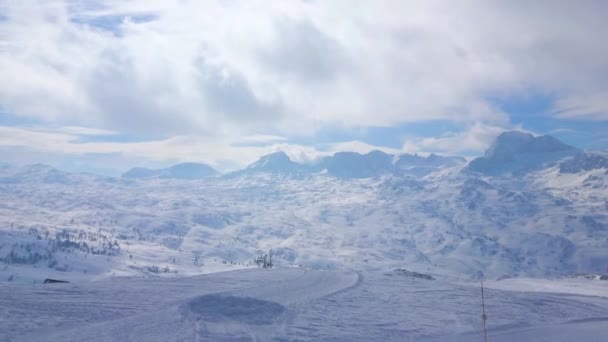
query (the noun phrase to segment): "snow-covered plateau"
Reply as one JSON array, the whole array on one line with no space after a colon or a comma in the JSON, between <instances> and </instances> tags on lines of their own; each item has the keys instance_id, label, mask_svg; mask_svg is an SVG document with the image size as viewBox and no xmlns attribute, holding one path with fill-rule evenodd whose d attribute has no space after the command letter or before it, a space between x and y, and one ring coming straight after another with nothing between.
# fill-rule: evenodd
<instances>
[{"instance_id":1,"label":"snow-covered plateau","mask_svg":"<svg viewBox=\"0 0 608 342\"><path fill-rule=\"evenodd\" d=\"M86 283L54 284L32 284L0 283L0 340L19 341L484 341L479 283L425 279L409 276L399 271L312 270L307 268L276 268L224 272L191 277L146 279L125 277ZM519 282L490 282L485 290L485 299L489 341L544 341L559 342L582 341L605 341L608 327L608 283L584 279L568 279L567 291L560 293L562 280L523 279ZM543 292L543 286L548 286L549 292Z\"/></svg>"},{"instance_id":2,"label":"snow-covered plateau","mask_svg":"<svg viewBox=\"0 0 608 342\"><path fill-rule=\"evenodd\" d=\"M206 165L189 163L162 170L134 169L119 178L63 172L42 164L23 166L0 165L0 340L140 340L144 341L189 340L349 340L480 340L481 316L478 280L485 280L491 341L543 341L560 341L569 336L584 336L579 341L603 341L608 331L608 283L600 275L608 272L608 158L604 152L583 151L548 136L536 137L522 132L507 132L500 135L484 156L470 161L457 157L404 155L341 153L306 164L293 162L284 152L268 155L243 170L221 175ZM272 249L274 269L257 269L253 258ZM70 284L40 284L46 278L68 280Z\"/></svg>"}]
</instances>

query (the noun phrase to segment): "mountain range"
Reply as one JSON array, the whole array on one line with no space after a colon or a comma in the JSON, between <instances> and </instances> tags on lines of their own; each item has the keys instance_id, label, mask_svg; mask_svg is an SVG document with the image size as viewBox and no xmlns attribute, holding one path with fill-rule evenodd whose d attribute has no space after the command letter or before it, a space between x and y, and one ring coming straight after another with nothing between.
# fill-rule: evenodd
<instances>
[{"instance_id":1,"label":"mountain range","mask_svg":"<svg viewBox=\"0 0 608 342\"><path fill-rule=\"evenodd\" d=\"M264 250L273 249L277 265L303 265L315 268L393 269L398 268L479 278L514 276L539 276L603 272L608 265L608 158L605 152L583 151L551 137L518 132L506 132L499 136L483 156L472 160L449 156L390 155L377 150L366 154L342 152L307 163L297 163L282 152L267 155L244 169L221 175L205 164L181 164L165 169L155 170L136 168L117 178L63 172L41 164L20 167L6 166L0 168L0 277L30 282L42 271L50 277L101 278L114 275L176 276L251 266L252 259Z\"/></svg>"},{"instance_id":2,"label":"mountain range","mask_svg":"<svg viewBox=\"0 0 608 342\"><path fill-rule=\"evenodd\" d=\"M378 150L363 154L352 152L339 152L308 163L293 162L285 152L277 152L264 156L244 169L232 172L226 175L231 177L250 174L266 173L299 176L325 173L337 178L366 178L387 175L409 175L421 177L444 168L466 165L466 171L487 175L519 174L540 169L559 162L561 172L575 173L581 170L589 170L597 168L605 168L608 163L608 157L600 152L586 152L566 144L551 136L533 136L532 134L518 131L510 131L500 134L484 155L473 160L467 165L466 158L455 156L441 156L433 154L426 157L414 154L391 155ZM164 169L133 168L122 175L123 178L140 179L156 178L177 179L200 179L220 174L209 165L195 163L183 163Z\"/></svg>"}]
</instances>

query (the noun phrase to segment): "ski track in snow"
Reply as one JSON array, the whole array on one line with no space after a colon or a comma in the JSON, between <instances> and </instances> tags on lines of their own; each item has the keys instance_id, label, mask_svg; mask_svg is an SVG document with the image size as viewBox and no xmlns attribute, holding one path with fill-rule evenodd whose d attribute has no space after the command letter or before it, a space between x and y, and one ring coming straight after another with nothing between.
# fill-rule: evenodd
<instances>
[{"instance_id":1,"label":"ski track in snow","mask_svg":"<svg viewBox=\"0 0 608 342\"><path fill-rule=\"evenodd\" d=\"M360 272L341 270L312 270L304 268L280 268L276 269L245 270L174 279L117 278L97 282L43 285L0 283L0 341L371 341L466 341L481 340L481 329L479 288L477 283L460 283L412 278L396 272ZM565 337L577 336L577 341L597 341L608 329L608 290L604 296L498 290L487 288L486 299L491 341L542 341L539 336L549 341L571 341Z\"/></svg>"}]
</instances>

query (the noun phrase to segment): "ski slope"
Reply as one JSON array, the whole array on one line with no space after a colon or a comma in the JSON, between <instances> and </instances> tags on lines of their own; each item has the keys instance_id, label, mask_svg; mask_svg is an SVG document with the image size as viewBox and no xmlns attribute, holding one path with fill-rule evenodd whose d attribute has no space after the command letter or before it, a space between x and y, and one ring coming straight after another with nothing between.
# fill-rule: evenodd
<instances>
[{"instance_id":1,"label":"ski slope","mask_svg":"<svg viewBox=\"0 0 608 342\"><path fill-rule=\"evenodd\" d=\"M381 271L313 270L305 268L278 268L274 269L253 269L169 279L115 278L95 282L60 284L32 284L0 283L0 341L15 341L375 341L482 341L481 309L478 284L445 279L433 280L415 278L396 271ZM526 287L534 290L543 289L531 281L516 283L493 282L485 293L491 341L603 341L608 330L608 282L588 279L567 280L568 293L559 293L559 280L553 280L552 292L527 292Z\"/></svg>"}]
</instances>

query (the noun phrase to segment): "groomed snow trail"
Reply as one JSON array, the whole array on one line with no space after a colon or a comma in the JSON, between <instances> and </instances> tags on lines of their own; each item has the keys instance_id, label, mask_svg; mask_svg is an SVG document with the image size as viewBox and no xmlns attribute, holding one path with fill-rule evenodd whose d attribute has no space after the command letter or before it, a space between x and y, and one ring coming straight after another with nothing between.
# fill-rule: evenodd
<instances>
[{"instance_id":1,"label":"groomed snow trail","mask_svg":"<svg viewBox=\"0 0 608 342\"><path fill-rule=\"evenodd\" d=\"M23 285L0 283L0 341L17 341L419 341L479 341L481 327L478 286L471 284L459 284L408 277L396 272L358 272L335 270L320 271L301 268L286 268L269 270L246 270L175 279L147 279L121 278L86 284ZM539 341L556 333L554 342L565 336L576 336L578 341L598 341L595 334L608 329L608 298L604 296L586 296L571 294L522 292L488 289L486 299L491 341Z\"/></svg>"},{"instance_id":2,"label":"groomed snow trail","mask_svg":"<svg viewBox=\"0 0 608 342\"><path fill-rule=\"evenodd\" d=\"M286 268L270 270L249 270L212 274L189 278L173 279L117 279L85 284L22 285L2 284L0 295L1 312L0 323L0 339L59 341L105 341L128 340L154 341L203 340L267 340L277 333L286 334L284 326L292 314L292 309L356 285L360 279L358 273L346 271L315 271L302 268ZM30 335L24 333L37 329Z\"/></svg>"}]
</instances>

